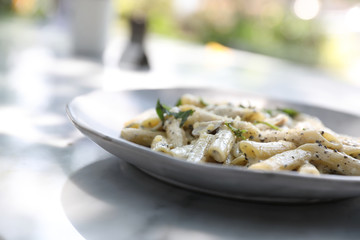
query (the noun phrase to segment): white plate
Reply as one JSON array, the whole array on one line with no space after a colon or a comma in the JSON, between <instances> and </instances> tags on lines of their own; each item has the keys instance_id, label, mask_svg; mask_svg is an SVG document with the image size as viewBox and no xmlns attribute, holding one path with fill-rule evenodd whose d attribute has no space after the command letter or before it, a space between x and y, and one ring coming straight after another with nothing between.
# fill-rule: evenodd
<instances>
[{"instance_id":1,"label":"white plate","mask_svg":"<svg viewBox=\"0 0 360 240\"><path fill-rule=\"evenodd\" d=\"M360 136L360 117L349 114L313 106L280 101L232 91L213 89L159 89L155 90L135 90L112 93L99 91L84 95L76 98L67 105L67 114L75 126L84 134L107 151L132 164L150 175L170 183L189 189L211 194L233 198L262 201L283 202L308 202L325 201L360 196L360 177L356 177L332 175L312 176L308 175L300 175L294 172L270 172L252 171L236 166L225 166L213 164L195 164L171 157L160 153L154 152L147 148L124 140L119 137L123 124L145 110L155 107L158 97L164 104L173 105L182 94L189 93L216 101L230 101L235 103L249 100L254 105L261 107L291 107L303 112L317 116L330 128L340 133L356 136Z\"/></svg>"}]
</instances>

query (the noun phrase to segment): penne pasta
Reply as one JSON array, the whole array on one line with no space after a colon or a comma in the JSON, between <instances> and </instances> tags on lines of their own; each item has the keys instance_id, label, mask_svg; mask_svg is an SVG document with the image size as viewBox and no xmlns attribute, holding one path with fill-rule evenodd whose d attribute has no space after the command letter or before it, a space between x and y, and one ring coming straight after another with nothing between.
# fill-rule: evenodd
<instances>
[{"instance_id":1,"label":"penne pasta","mask_svg":"<svg viewBox=\"0 0 360 240\"><path fill-rule=\"evenodd\" d=\"M250 169L263 170L271 170L275 171L278 170L293 170L298 168L304 164L306 162L310 160L312 155L307 151L300 149L294 149L296 150L291 150L283 152L279 154L277 154L270 158L261 162L253 164L248 168Z\"/></svg>"},{"instance_id":2,"label":"penne pasta","mask_svg":"<svg viewBox=\"0 0 360 240\"><path fill-rule=\"evenodd\" d=\"M194 113L188 118L185 124L185 126L187 126L192 125L198 122L218 121L223 121L224 119L223 117L207 111L201 108L193 107ZM185 108L180 107L181 110L189 109L185 106Z\"/></svg>"},{"instance_id":3,"label":"penne pasta","mask_svg":"<svg viewBox=\"0 0 360 240\"><path fill-rule=\"evenodd\" d=\"M275 171L292 171L301 174L310 174L314 175L325 174L355 175L360 176L360 138L352 137L338 134L325 126L318 118L298 112L293 109L261 109L251 105L247 107L230 103L212 103L204 100L200 97L184 94L179 100L175 107L169 108L158 101L155 108L144 113L126 123L120 136L129 141L148 147L155 151L164 153L183 160L195 163L212 163L243 167L252 170Z\"/></svg>"},{"instance_id":4,"label":"penne pasta","mask_svg":"<svg viewBox=\"0 0 360 240\"><path fill-rule=\"evenodd\" d=\"M312 160L315 165L324 165L331 172L346 175L360 175L360 160L354 158L344 153L340 152L335 149L327 149L323 146L318 144L305 144L299 148L306 150L312 154Z\"/></svg>"},{"instance_id":5,"label":"penne pasta","mask_svg":"<svg viewBox=\"0 0 360 240\"><path fill-rule=\"evenodd\" d=\"M168 143L166 139L166 138L161 135L157 135L153 140L151 145L151 149L158 152L168 153L169 155L170 151L169 145Z\"/></svg>"},{"instance_id":6,"label":"penne pasta","mask_svg":"<svg viewBox=\"0 0 360 240\"><path fill-rule=\"evenodd\" d=\"M185 145L181 147L177 147L175 148L170 150L170 155L172 155L172 156L184 159L187 159L191 150L192 150L193 146L194 145Z\"/></svg>"},{"instance_id":7,"label":"penne pasta","mask_svg":"<svg viewBox=\"0 0 360 240\"><path fill-rule=\"evenodd\" d=\"M203 134L201 134L197 141L194 144L193 148L190 150L187 161L197 163L206 161L206 151L209 144L212 141L213 137L214 136L205 133Z\"/></svg>"},{"instance_id":8,"label":"penne pasta","mask_svg":"<svg viewBox=\"0 0 360 240\"><path fill-rule=\"evenodd\" d=\"M166 135L164 132L147 130L143 129L131 128L124 128L121 133L121 137L129 141L148 147L150 147L153 140L157 135L161 135L164 136Z\"/></svg>"},{"instance_id":9,"label":"penne pasta","mask_svg":"<svg viewBox=\"0 0 360 240\"><path fill-rule=\"evenodd\" d=\"M297 171L302 174L309 174L316 175L320 175L320 173L318 169L312 164L308 162L300 166L298 170Z\"/></svg>"},{"instance_id":10,"label":"penne pasta","mask_svg":"<svg viewBox=\"0 0 360 240\"><path fill-rule=\"evenodd\" d=\"M330 148L341 149L342 145L336 138L336 137L329 133L324 131L314 130L307 130L291 129L284 131L264 131L260 140L262 142L271 142L283 140L286 141L290 141L294 143L298 146L302 145L306 143L319 143L325 146Z\"/></svg>"},{"instance_id":11,"label":"penne pasta","mask_svg":"<svg viewBox=\"0 0 360 240\"><path fill-rule=\"evenodd\" d=\"M179 147L184 145L185 143L186 145L185 131L179 126L180 124L178 120L173 118L169 118L169 119L165 121L164 127L169 144L173 147Z\"/></svg>"},{"instance_id":12,"label":"penne pasta","mask_svg":"<svg viewBox=\"0 0 360 240\"><path fill-rule=\"evenodd\" d=\"M233 145L235 141L235 138L232 132L227 128L222 128L224 129L220 129L218 133L216 133L214 137L215 139L210 146L208 150L209 154L212 158L218 162L223 162L227 159L231 149L232 149Z\"/></svg>"},{"instance_id":13,"label":"penne pasta","mask_svg":"<svg viewBox=\"0 0 360 240\"><path fill-rule=\"evenodd\" d=\"M296 148L296 145L292 142L285 141L271 142L264 143L246 140L240 142L240 148L242 152L246 154L248 158L257 159L263 160L272 157L272 156L285 151L291 150Z\"/></svg>"}]
</instances>

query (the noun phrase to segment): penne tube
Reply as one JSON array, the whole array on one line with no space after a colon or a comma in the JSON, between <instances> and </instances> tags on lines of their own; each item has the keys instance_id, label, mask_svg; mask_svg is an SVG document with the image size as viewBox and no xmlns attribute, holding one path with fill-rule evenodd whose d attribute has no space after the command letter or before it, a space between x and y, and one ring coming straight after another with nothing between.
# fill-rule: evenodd
<instances>
[{"instance_id":1,"label":"penne tube","mask_svg":"<svg viewBox=\"0 0 360 240\"><path fill-rule=\"evenodd\" d=\"M302 174L309 174L316 175L320 175L320 173L318 169L312 164L308 162L300 166L298 170L297 171Z\"/></svg>"},{"instance_id":2,"label":"penne tube","mask_svg":"<svg viewBox=\"0 0 360 240\"><path fill-rule=\"evenodd\" d=\"M312 156L312 154L307 151L300 149L295 149L293 150L285 151L285 152L275 155L268 159L258 163L256 163L250 166L249 169L264 170L270 170L274 171L279 170L293 170L298 168L306 162L310 160Z\"/></svg>"},{"instance_id":3,"label":"penne tube","mask_svg":"<svg viewBox=\"0 0 360 240\"><path fill-rule=\"evenodd\" d=\"M180 122L178 119L172 118L170 118L166 120L164 126L166 133L167 138L171 149L172 148L183 146L186 142L185 131L181 128L180 127Z\"/></svg>"},{"instance_id":4,"label":"penne tube","mask_svg":"<svg viewBox=\"0 0 360 240\"><path fill-rule=\"evenodd\" d=\"M140 127L142 128L149 129L157 130L161 128L162 123L160 119L156 116L157 117L151 117L144 120L140 123Z\"/></svg>"},{"instance_id":5,"label":"penne tube","mask_svg":"<svg viewBox=\"0 0 360 240\"><path fill-rule=\"evenodd\" d=\"M209 107L206 109L220 116L232 118L240 117L242 120L251 122L258 121L262 121L265 119L265 115L260 111L257 110L253 108L247 108L237 107L230 105L215 105L211 107Z\"/></svg>"},{"instance_id":6,"label":"penne tube","mask_svg":"<svg viewBox=\"0 0 360 240\"><path fill-rule=\"evenodd\" d=\"M332 172L334 172L345 175L360 175L360 160L359 160L339 151L325 148L326 147L316 144L306 144L298 148L308 151L308 152L312 154L312 161L315 165L319 164L323 165Z\"/></svg>"},{"instance_id":7,"label":"penne tube","mask_svg":"<svg viewBox=\"0 0 360 240\"><path fill-rule=\"evenodd\" d=\"M286 151L291 150L296 148L296 146L294 143L286 141L271 142L265 143L252 141L244 140L246 141L241 141L239 144L240 150L249 158L260 160L266 159L271 157L276 154Z\"/></svg>"},{"instance_id":8,"label":"penne tube","mask_svg":"<svg viewBox=\"0 0 360 240\"><path fill-rule=\"evenodd\" d=\"M121 136L122 138L135 143L145 146L150 147L153 140L157 135L160 135L165 136L165 134L164 132L148 130L132 128L124 128L121 133Z\"/></svg>"},{"instance_id":9,"label":"penne tube","mask_svg":"<svg viewBox=\"0 0 360 240\"><path fill-rule=\"evenodd\" d=\"M192 105L198 107L205 107L206 105L206 104L202 99L202 98L189 94L184 94L180 99L180 104L183 105Z\"/></svg>"},{"instance_id":10,"label":"penne tube","mask_svg":"<svg viewBox=\"0 0 360 240\"><path fill-rule=\"evenodd\" d=\"M151 149L158 152L161 152L169 154L170 152L169 144L168 143L165 137L161 135L157 135L153 140L151 145Z\"/></svg>"},{"instance_id":11,"label":"penne tube","mask_svg":"<svg viewBox=\"0 0 360 240\"><path fill-rule=\"evenodd\" d=\"M248 162L247 157L246 159L245 155L241 155L237 157L230 162L231 165L236 165L245 166Z\"/></svg>"},{"instance_id":12,"label":"penne tube","mask_svg":"<svg viewBox=\"0 0 360 240\"><path fill-rule=\"evenodd\" d=\"M240 149L239 145L241 141L239 142L235 142L230 152L230 154L236 158L242 155L244 155Z\"/></svg>"},{"instance_id":13,"label":"penne tube","mask_svg":"<svg viewBox=\"0 0 360 240\"><path fill-rule=\"evenodd\" d=\"M262 137L260 139L261 142L273 142L281 140L294 142L298 146L308 143L317 143L333 149L338 149L338 150L342 148L342 142L338 141L336 137L331 134L327 132L316 130L307 130L291 129L284 131L264 131L261 133Z\"/></svg>"},{"instance_id":14,"label":"penne tube","mask_svg":"<svg viewBox=\"0 0 360 240\"><path fill-rule=\"evenodd\" d=\"M223 163L225 165L230 165L234 158L231 154L229 154Z\"/></svg>"},{"instance_id":15,"label":"penne tube","mask_svg":"<svg viewBox=\"0 0 360 240\"><path fill-rule=\"evenodd\" d=\"M129 121L124 124L125 128L154 128L160 121L154 109L149 109L141 114L135 118Z\"/></svg>"},{"instance_id":16,"label":"penne tube","mask_svg":"<svg viewBox=\"0 0 360 240\"><path fill-rule=\"evenodd\" d=\"M242 130L246 130L245 131L242 135L244 136L244 138L256 141L258 141L261 136L261 133L259 129L253 124L249 122L237 120L235 120L231 123L234 128Z\"/></svg>"},{"instance_id":17,"label":"penne tube","mask_svg":"<svg viewBox=\"0 0 360 240\"><path fill-rule=\"evenodd\" d=\"M342 153L343 152L354 157L356 157L360 155L360 148L359 146L355 146L343 145L342 149Z\"/></svg>"},{"instance_id":18,"label":"penne tube","mask_svg":"<svg viewBox=\"0 0 360 240\"><path fill-rule=\"evenodd\" d=\"M213 142L211 144L209 148L208 152L211 157L218 162L223 162L226 160L235 141L235 138L232 132L232 131L227 128L221 128L218 133L215 134L215 138Z\"/></svg>"},{"instance_id":19,"label":"penne tube","mask_svg":"<svg viewBox=\"0 0 360 240\"><path fill-rule=\"evenodd\" d=\"M224 117L223 117L207 111L201 108L196 107L192 107L190 108L186 106L180 106L180 110L183 111L191 109L195 111L194 112L191 116L189 116L184 126L188 126L193 125L197 122L201 122L218 121L224 121Z\"/></svg>"},{"instance_id":20,"label":"penne tube","mask_svg":"<svg viewBox=\"0 0 360 240\"><path fill-rule=\"evenodd\" d=\"M193 147L193 145L183 145L185 146L177 147L175 148L170 150L170 155L172 155L172 156L184 159L187 159L191 150Z\"/></svg>"},{"instance_id":21,"label":"penne tube","mask_svg":"<svg viewBox=\"0 0 360 240\"><path fill-rule=\"evenodd\" d=\"M205 134L201 134L197 141L194 144L193 148L189 152L187 161L197 163L206 161L206 151L209 144L213 139L213 137L215 136L204 133Z\"/></svg>"},{"instance_id":22,"label":"penne tube","mask_svg":"<svg viewBox=\"0 0 360 240\"><path fill-rule=\"evenodd\" d=\"M202 133L206 133L210 134L210 133L214 132L219 129L219 128L223 123L223 121L209 121L205 122L198 122L193 125L193 129L192 133L194 136L198 136Z\"/></svg>"},{"instance_id":23,"label":"penne tube","mask_svg":"<svg viewBox=\"0 0 360 240\"><path fill-rule=\"evenodd\" d=\"M243 115L241 117L242 120L252 122L259 121L263 121L265 119L265 115L261 112L257 110L253 109L247 108Z\"/></svg>"}]
</instances>

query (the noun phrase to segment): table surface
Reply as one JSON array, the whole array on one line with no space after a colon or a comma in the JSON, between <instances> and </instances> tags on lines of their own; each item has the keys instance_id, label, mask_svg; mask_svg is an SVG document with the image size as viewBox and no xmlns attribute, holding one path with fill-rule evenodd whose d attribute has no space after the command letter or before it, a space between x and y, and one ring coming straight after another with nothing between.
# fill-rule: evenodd
<instances>
[{"instance_id":1,"label":"table surface","mask_svg":"<svg viewBox=\"0 0 360 240\"><path fill-rule=\"evenodd\" d=\"M200 46L152 36L148 38L146 48L151 64L151 72L137 72L119 69L116 65L118 57L124 46L124 37L116 35L109 44L103 61L93 61L71 57L68 53L68 42L63 33L54 27L29 25L13 28L12 23L0 23L0 30L0 147L0 239L12 240L17 239L162 239L199 239L203 240L230 239L359 239L360 199L356 198L343 201L308 205L284 205L247 202L222 198L189 191L162 182L147 175L105 151L79 133L70 122L65 113L65 105L75 97L95 90L114 91L126 89L201 86L226 88L299 102L303 102L359 114L359 87L345 83L323 72L264 56L235 50L219 51Z\"/></svg>"}]
</instances>

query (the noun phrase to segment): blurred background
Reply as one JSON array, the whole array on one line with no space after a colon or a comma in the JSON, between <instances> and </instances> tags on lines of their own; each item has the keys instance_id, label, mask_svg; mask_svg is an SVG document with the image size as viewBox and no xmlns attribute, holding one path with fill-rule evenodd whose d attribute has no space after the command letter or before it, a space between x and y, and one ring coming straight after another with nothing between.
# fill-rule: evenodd
<instances>
[{"instance_id":1,"label":"blurred background","mask_svg":"<svg viewBox=\"0 0 360 240\"><path fill-rule=\"evenodd\" d=\"M112 91L145 88L188 87L203 87L224 88L279 99L311 104L360 115L359 100L360 70L360 2L353 0L176 0L0 0L0 213L4 221L0 221L0 239L62 239L80 239L64 212L64 206L60 199L69 176L80 172L86 166L95 161L107 159L107 154L89 143L69 122L65 113L65 105L75 97L96 90ZM94 228L93 219L106 219L110 208L103 204L105 212L90 211L82 215L76 206L83 201L71 198L75 205L68 204L83 227L77 230L100 236L99 228ZM119 231L118 224L102 225L101 229L107 232ZM106 116L106 110L95 104L88 107ZM352 203L348 211L358 211L357 202ZM152 229L151 233L163 232L161 227ZM138 232L140 228L135 227L128 232ZM195 230L183 228L180 233ZM344 233L347 229L340 228L338 234ZM213 237L204 232L204 237ZM131 101L145 101L139 98ZM199 233L208 230L201 228ZM137 66L133 69L124 68Z\"/></svg>"},{"instance_id":2,"label":"blurred background","mask_svg":"<svg viewBox=\"0 0 360 240\"><path fill-rule=\"evenodd\" d=\"M150 1L144 0L87 0L87 2L108 2L111 12L110 33L127 31L128 25L128 19L135 16L146 19L148 33L168 38L200 44L220 49L233 48L261 54L287 60L291 62L324 71L344 81L360 84L360 6L357 0L277 0L273 1L257 0L250 1L238 0L154 0ZM25 45L29 25L34 25L45 27L50 23L54 24L66 31L69 22L67 17L72 10L71 1L65 0L0 0L0 57L5 56L7 47L3 45L10 43L6 39L12 36L11 44ZM20 38L15 37L21 32ZM5 65L3 57L1 61Z\"/></svg>"}]
</instances>

